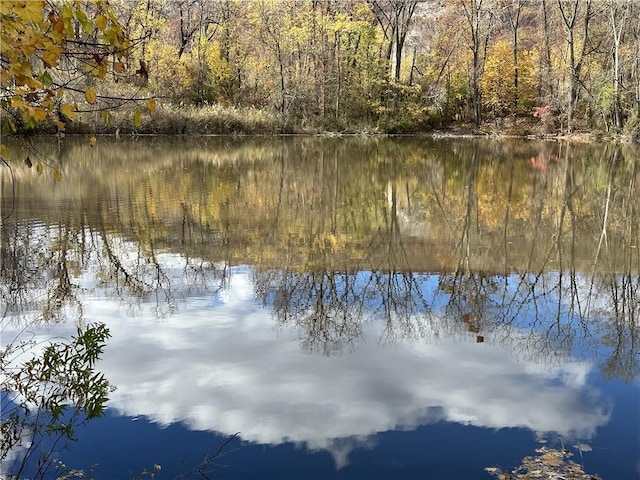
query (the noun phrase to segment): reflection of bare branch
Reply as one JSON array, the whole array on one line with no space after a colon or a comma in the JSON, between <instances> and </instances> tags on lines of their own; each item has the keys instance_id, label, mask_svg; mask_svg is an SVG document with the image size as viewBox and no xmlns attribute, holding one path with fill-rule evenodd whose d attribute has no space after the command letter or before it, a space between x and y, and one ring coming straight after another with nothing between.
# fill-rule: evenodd
<instances>
[{"instance_id":1,"label":"reflection of bare branch","mask_svg":"<svg viewBox=\"0 0 640 480\"><path fill-rule=\"evenodd\" d=\"M217 294L224 289L229 287L230 278L229 271L229 266L226 262L220 265L197 258L192 258L185 256L184 274L185 282L187 286L185 293L191 295L205 292L212 295Z\"/></svg>"},{"instance_id":2,"label":"reflection of bare branch","mask_svg":"<svg viewBox=\"0 0 640 480\"><path fill-rule=\"evenodd\" d=\"M130 288L130 292L134 295L141 295L152 286L141 280L136 274L129 273L115 253L113 248L111 247L109 238L103 230L101 237L103 242L104 250L108 261L113 270L110 277L116 283L116 287L118 289L120 276L122 276L124 280L124 286Z\"/></svg>"},{"instance_id":3,"label":"reflection of bare branch","mask_svg":"<svg viewBox=\"0 0 640 480\"><path fill-rule=\"evenodd\" d=\"M198 292L212 292L228 286L228 265L206 262L199 259L183 259L182 278L172 276L163 260L156 252L152 245L144 251L105 232L91 231L83 225L75 225L71 222L47 228L23 224L12 224L2 229L2 245L0 267L0 292L3 308L2 316L19 322L22 315L28 323L33 321L33 315L40 311L39 319L49 322L56 321L69 314L68 306L74 308L74 319L82 321L84 288L79 278L85 269L94 269L100 287L111 286L115 288L115 294L123 300L148 301L152 295L156 303L155 315L162 316L176 311L176 303L172 284L177 281L185 286L179 290L182 295L190 295L194 286Z\"/></svg>"},{"instance_id":4,"label":"reflection of bare branch","mask_svg":"<svg viewBox=\"0 0 640 480\"><path fill-rule=\"evenodd\" d=\"M210 478L209 474L212 474L215 470L216 465L214 462L235 450L226 450L229 444L240 435L239 431L228 437L224 442L220 444L218 448L212 453L204 455L198 464L188 471L175 477L176 479L185 478L189 476L197 474L202 477L208 480Z\"/></svg>"},{"instance_id":5,"label":"reflection of bare branch","mask_svg":"<svg viewBox=\"0 0 640 480\"><path fill-rule=\"evenodd\" d=\"M600 254L603 242L607 245L607 226L611 196L612 186L615 174L617 161L619 152L619 148L614 148L613 155L610 164L605 205L604 213L602 223L602 228L596 251L594 257L591 278L591 285L593 286L596 267ZM591 305L587 304L587 313ZM591 289L590 293L589 297L591 297Z\"/></svg>"},{"instance_id":6,"label":"reflection of bare branch","mask_svg":"<svg viewBox=\"0 0 640 480\"><path fill-rule=\"evenodd\" d=\"M273 314L281 325L292 322L299 328L303 336L303 346L307 349L327 354L334 353L350 344L362 334L362 300L356 296L354 286L355 278L335 272L308 273L310 274L283 271L278 275L268 272L254 273L254 280L258 291L264 295L263 302L270 294L275 294L273 302Z\"/></svg>"},{"instance_id":7,"label":"reflection of bare branch","mask_svg":"<svg viewBox=\"0 0 640 480\"><path fill-rule=\"evenodd\" d=\"M605 378L610 379L621 377L628 382L640 376L640 322L640 280L628 274L619 277L611 275L606 283L612 300L613 314L608 307L597 313L604 317L602 338L603 343L611 349L609 356L601 365L601 370Z\"/></svg>"},{"instance_id":8,"label":"reflection of bare branch","mask_svg":"<svg viewBox=\"0 0 640 480\"><path fill-rule=\"evenodd\" d=\"M3 316L11 315L14 319L17 315L30 311L41 310L44 321L56 321L60 319L66 306L75 307L78 317L82 319L82 306L77 297L77 287L72 280L74 273L70 271L79 268L86 260L86 253L81 249L80 240L84 235L82 226L63 225L47 230L29 225L19 225L11 224L2 229L2 259L0 259L0 276L3 280L2 285L2 296L5 309ZM32 289L44 289L45 296L36 300Z\"/></svg>"},{"instance_id":9,"label":"reflection of bare branch","mask_svg":"<svg viewBox=\"0 0 640 480\"><path fill-rule=\"evenodd\" d=\"M34 276L41 270L35 264L35 258L39 256L41 247L38 242L29 240L34 234L32 227L25 225L6 224L0 231L0 251L2 256L0 260L1 296L4 307L2 318L4 319L8 316L14 316L25 310L36 309L28 292L38 280Z\"/></svg>"},{"instance_id":10,"label":"reflection of bare branch","mask_svg":"<svg viewBox=\"0 0 640 480\"><path fill-rule=\"evenodd\" d=\"M460 255L458 265L456 271L456 277L460 274L469 274L471 270L470 263L471 254L470 249L471 241L470 237L471 231L471 222L475 211L477 216L476 178L479 163L478 144L474 143L470 169L468 170L467 175L465 194L466 194L466 210L463 221L460 241L456 246L456 250L460 249Z\"/></svg>"}]
</instances>

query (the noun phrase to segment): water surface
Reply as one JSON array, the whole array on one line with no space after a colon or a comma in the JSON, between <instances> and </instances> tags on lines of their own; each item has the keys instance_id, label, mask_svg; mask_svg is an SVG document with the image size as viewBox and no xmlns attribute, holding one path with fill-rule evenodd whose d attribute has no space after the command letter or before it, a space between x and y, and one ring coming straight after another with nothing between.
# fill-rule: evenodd
<instances>
[{"instance_id":1,"label":"water surface","mask_svg":"<svg viewBox=\"0 0 640 480\"><path fill-rule=\"evenodd\" d=\"M99 366L114 387L106 415L80 429L77 441L55 455L68 466L87 469L96 463L95 478L124 478L160 463L161 478L202 477L198 469L214 478L489 478L483 468L498 465L511 470L544 442L569 449L588 472L610 479L638 479L640 469L639 294L638 149L631 146L569 145L558 142L407 138L210 138L101 138L93 149L84 139L35 140L40 157L16 144L11 151L18 160L28 155L61 168L62 181L14 162L15 189L5 170L2 179L2 227L2 345L28 334L39 340L72 335L77 325L106 322L112 334ZM237 432L220 457L208 463L208 457ZM592 447L580 457L576 444Z\"/></svg>"}]
</instances>

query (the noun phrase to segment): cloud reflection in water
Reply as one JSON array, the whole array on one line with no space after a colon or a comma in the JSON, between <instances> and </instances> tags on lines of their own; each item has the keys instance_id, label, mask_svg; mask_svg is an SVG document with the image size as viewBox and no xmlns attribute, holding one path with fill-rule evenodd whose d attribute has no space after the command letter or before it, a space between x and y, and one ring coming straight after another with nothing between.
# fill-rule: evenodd
<instances>
[{"instance_id":1,"label":"cloud reflection in water","mask_svg":"<svg viewBox=\"0 0 640 480\"><path fill-rule=\"evenodd\" d=\"M442 338L432 342L402 340L383 347L377 342L380 332L376 321L365 325L365 339L355 351L332 356L313 355L301 349L293 330L275 330L269 311L255 303L249 272L237 272L232 276L228 294L213 301L209 298L192 299L178 314L159 321L149 311L136 318L124 318L116 304L90 300L86 305L87 317L106 320L113 336L104 354L103 370L116 388L109 406L125 416L144 416L163 425L180 422L195 430L208 430L227 435L240 431L244 441L273 445L291 441L311 449L331 451L338 467L348 464L348 454L353 448L372 446L374 434L391 430L408 430L442 420L496 429L522 426L538 433L554 431L563 437L587 439L609 420L608 408L600 395L585 383L592 364L575 360L551 365L522 360L505 344L478 343Z\"/></svg>"}]
</instances>

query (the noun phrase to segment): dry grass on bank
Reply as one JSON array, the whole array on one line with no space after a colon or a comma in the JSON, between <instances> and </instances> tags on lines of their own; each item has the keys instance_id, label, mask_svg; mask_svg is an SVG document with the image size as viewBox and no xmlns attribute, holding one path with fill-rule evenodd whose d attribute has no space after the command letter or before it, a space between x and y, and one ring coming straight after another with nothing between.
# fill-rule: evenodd
<instances>
[{"instance_id":1,"label":"dry grass on bank","mask_svg":"<svg viewBox=\"0 0 640 480\"><path fill-rule=\"evenodd\" d=\"M489 137L528 137L561 139L575 141L617 140L640 141L640 119L630 119L621 134L610 134L585 127L571 134L564 134L560 131L551 131L533 117L520 117L485 121L479 128L469 123L458 123L441 127L418 120L409 121L402 118L394 122L381 118L355 121L344 118L317 118L303 119L287 116L272 110L247 107L230 107L219 105L176 105L159 103L153 113L144 106L132 104L109 110L107 115L100 111L79 113L75 119L67 123L65 132L71 134L126 134L185 135L262 135L331 133L344 134L406 134L439 133L447 135L463 135ZM23 131L19 128L20 133L51 134L56 133L56 128L51 122L45 122L32 131ZM140 112L140 123L136 127L133 120L136 107ZM81 110L91 110L91 105L83 105L83 99L77 99Z\"/></svg>"},{"instance_id":2,"label":"dry grass on bank","mask_svg":"<svg viewBox=\"0 0 640 480\"><path fill-rule=\"evenodd\" d=\"M131 109L123 109L111 112L109 121L105 122L100 113L83 114L67 126L67 133L95 133L104 134L115 133L117 129L122 133L155 134L236 134L269 135L295 132L289 121L278 113L250 108L223 107L218 105L192 106L171 106L159 105L153 113L141 108L141 121L139 126L134 126L133 118L135 110Z\"/></svg>"}]
</instances>

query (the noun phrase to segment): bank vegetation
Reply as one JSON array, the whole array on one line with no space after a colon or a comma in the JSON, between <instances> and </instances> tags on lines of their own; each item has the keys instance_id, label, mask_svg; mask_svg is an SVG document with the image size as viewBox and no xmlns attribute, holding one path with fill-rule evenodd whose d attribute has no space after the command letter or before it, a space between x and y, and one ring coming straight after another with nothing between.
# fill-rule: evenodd
<instances>
[{"instance_id":1,"label":"bank vegetation","mask_svg":"<svg viewBox=\"0 0 640 480\"><path fill-rule=\"evenodd\" d=\"M569 135L582 134L639 139L640 130L640 4L631 0L401 0L147 0L113 0L108 10L100 0L73 7L60 0L27 3L31 15L18 18L17 25L26 24L46 35L52 31L60 35L60 42L48 49L28 48L5 27L3 59L2 103L5 133L31 131L78 133L245 134L312 133L416 133L442 131L457 133L535 135ZM46 115L27 111L44 101L37 89L60 93ZM22 70L28 65L41 84L17 91L23 71L15 68L18 56ZM16 19L19 2L3 2L3 20Z\"/></svg>"}]
</instances>

